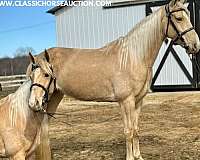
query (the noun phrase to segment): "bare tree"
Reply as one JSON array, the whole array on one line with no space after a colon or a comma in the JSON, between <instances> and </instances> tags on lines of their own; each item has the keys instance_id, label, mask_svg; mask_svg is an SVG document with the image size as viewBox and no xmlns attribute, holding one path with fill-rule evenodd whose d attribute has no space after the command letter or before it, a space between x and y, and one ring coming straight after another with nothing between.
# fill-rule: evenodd
<instances>
[{"instance_id":1,"label":"bare tree","mask_svg":"<svg viewBox=\"0 0 200 160\"><path fill-rule=\"evenodd\" d=\"M31 47L20 47L18 48L17 48L14 54L14 57L20 57L25 56L30 52L34 54L35 52L35 50Z\"/></svg>"},{"instance_id":2,"label":"bare tree","mask_svg":"<svg viewBox=\"0 0 200 160\"><path fill-rule=\"evenodd\" d=\"M35 50L31 47L20 47L15 51L14 56L14 58L10 58L6 56L6 57L0 59L0 76L3 75L9 75L20 74L24 74L26 71L27 67L29 63L28 52L35 53Z\"/></svg>"}]
</instances>

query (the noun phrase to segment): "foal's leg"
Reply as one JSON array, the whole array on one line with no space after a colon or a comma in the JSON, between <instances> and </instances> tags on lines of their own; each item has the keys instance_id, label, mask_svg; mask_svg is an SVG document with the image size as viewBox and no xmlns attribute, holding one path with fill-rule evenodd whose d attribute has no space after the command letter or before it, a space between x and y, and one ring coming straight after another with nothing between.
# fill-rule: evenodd
<instances>
[{"instance_id":1,"label":"foal's leg","mask_svg":"<svg viewBox=\"0 0 200 160\"><path fill-rule=\"evenodd\" d=\"M134 122L133 123L134 118L135 104L135 100L134 96L130 96L124 100L120 102L121 109L122 111L122 115L124 123L124 133L126 137L126 149L127 151L126 156L126 160L134 160L134 156L133 156L135 151L133 149L133 142L134 130L133 126Z\"/></svg>"},{"instance_id":2,"label":"foal's leg","mask_svg":"<svg viewBox=\"0 0 200 160\"><path fill-rule=\"evenodd\" d=\"M142 102L144 101L140 100L137 104L136 102L135 111L134 109L133 124L133 128L134 132L133 139L133 151L134 157L138 159L139 160L143 160L143 159L140 153L139 144L139 136L138 132L139 130L138 123L140 111L142 106Z\"/></svg>"}]
</instances>

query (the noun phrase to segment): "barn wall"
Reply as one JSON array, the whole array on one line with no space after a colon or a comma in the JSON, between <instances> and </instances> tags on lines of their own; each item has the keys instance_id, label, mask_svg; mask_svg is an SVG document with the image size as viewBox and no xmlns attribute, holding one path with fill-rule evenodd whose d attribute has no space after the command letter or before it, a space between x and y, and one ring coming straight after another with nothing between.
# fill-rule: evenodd
<instances>
[{"instance_id":1,"label":"barn wall","mask_svg":"<svg viewBox=\"0 0 200 160\"><path fill-rule=\"evenodd\" d=\"M126 34L135 24L145 17L145 5L139 6L133 6L117 8L105 9L101 7L77 7L67 8L65 7L56 12L57 43L57 46L61 47L84 48L98 48L115 39ZM162 70L155 84L158 85L189 84L189 82L179 67L172 55L170 54L165 65ZM191 63L189 59L184 50L179 47L175 47L180 57L181 58L191 74L192 74L192 68ZM167 45L163 45L154 65L153 69L154 74L160 62L167 47Z\"/></svg>"},{"instance_id":2,"label":"barn wall","mask_svg":"<svg viewBox=\"0 0 200 160\"><path fill-rule=\"evenodd\" d=\"M96 48L101 47L107 43L119 37L124 35L137 23L143 18L145 17L145 6L133 6L129 7L114 9L102 9L102 7L82 7L64 8L56 12L57 36L57 46L67 47L90 48Z\"/></svg>"}]
</instances>

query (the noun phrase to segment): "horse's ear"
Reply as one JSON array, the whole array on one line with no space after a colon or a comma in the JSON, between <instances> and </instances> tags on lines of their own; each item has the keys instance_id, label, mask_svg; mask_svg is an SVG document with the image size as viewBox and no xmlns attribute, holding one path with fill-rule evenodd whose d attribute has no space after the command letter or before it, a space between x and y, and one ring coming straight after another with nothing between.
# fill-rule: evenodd
<instances>
[{"instance_id":1,"label":"horse's ear","mask_svg":"<svg viewBox=\"0 0 200 160\"><path fill-rule=\"evenodd\" d=\"M184 3L182 4L186 3L187 0L171 0L169 4L172 8L175 4L176 6L176 3L181 2L179 3Z\"/></svg>"},{"instance_id":2,"label":"horse's ear","mask_svg":"<svg viewBox=\"0 0 200 160\"><path fill-rule=\"evenodd\" d=\"M30 62L35 63L35 61L34 57L31 53L30 51L29 54Z\"/></svg>"},{"instance_id":3,"label":"horse's ear","mask_svg":"<svg viewBox=\"0 0 200 160\"><path fill-rule=\"evenodd\" d=\"M49 55L46 49L45 50L45 57L47 62L49 62Z\"/></svg>"}]
</instances>

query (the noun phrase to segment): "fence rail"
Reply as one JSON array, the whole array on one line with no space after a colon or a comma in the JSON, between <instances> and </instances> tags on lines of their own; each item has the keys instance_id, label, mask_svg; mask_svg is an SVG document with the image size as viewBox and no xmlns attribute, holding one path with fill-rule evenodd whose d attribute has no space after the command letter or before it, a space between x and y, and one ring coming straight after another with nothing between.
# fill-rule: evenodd
<instances>
[{"instance_id":1,"label":"fence rail","mask_svg":"<svg viewBox=\"0 0 200 160\"><path fill-rule=\"evenodd\" d=\"M11 76L0 76L0 91L8 90L9 89L19 87L24 81L25 83L26 77L26 75L15 75Z\"/></svg>"}]
</instances>

